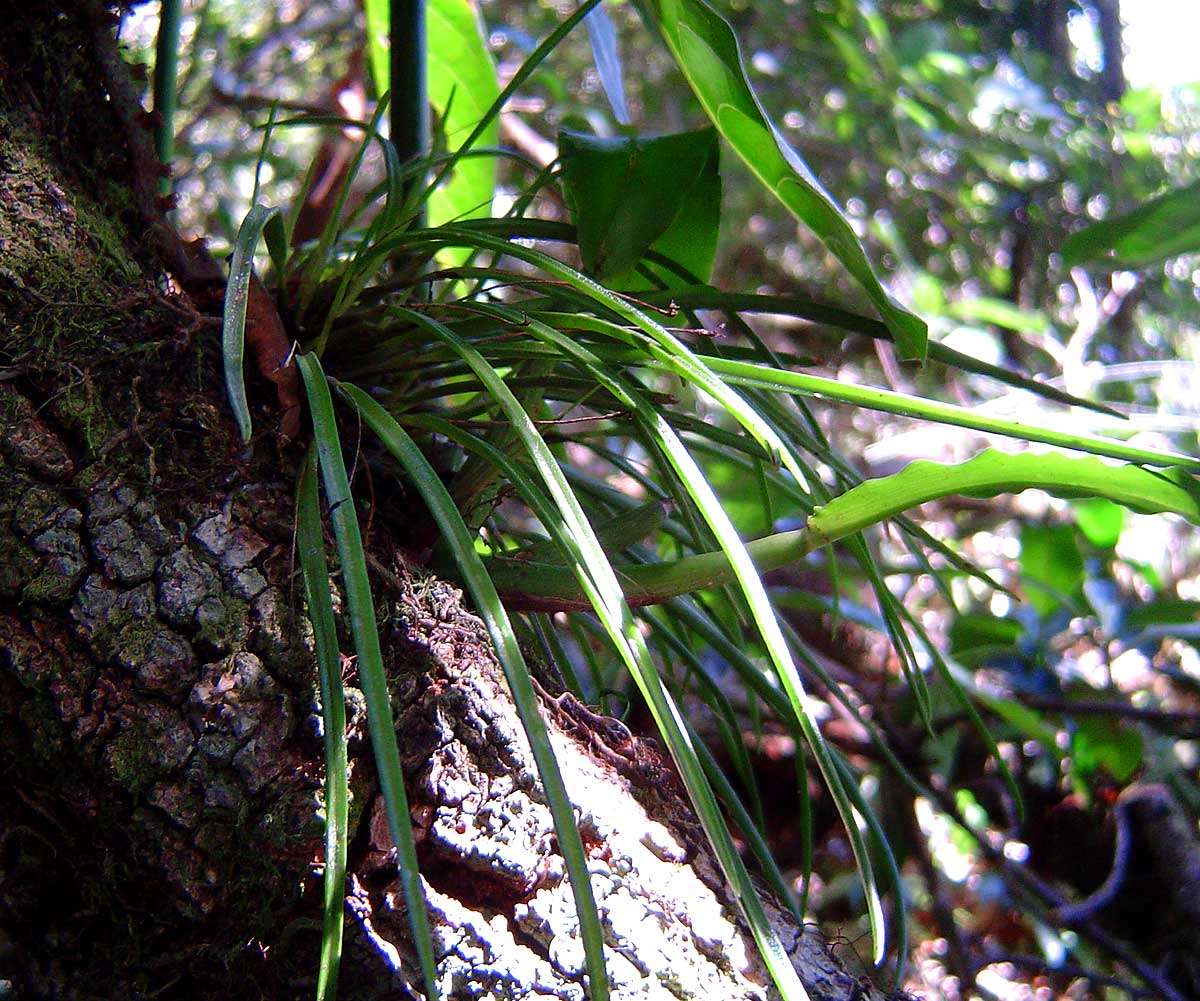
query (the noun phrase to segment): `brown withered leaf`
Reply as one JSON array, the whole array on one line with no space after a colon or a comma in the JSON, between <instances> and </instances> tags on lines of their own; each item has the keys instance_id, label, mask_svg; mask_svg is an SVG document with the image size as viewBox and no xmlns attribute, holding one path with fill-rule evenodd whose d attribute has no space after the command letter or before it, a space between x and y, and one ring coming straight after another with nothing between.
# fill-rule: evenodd
<instances>
[{"instance_id":1,"label":"brown withered leaf","mask_svg":"<svg viewBox=\"0 0 1200 1001\"><path fill-rule=\"evenodd\" d=\"M258 371L276 386L277 397L282 411L278 432L285 442L295 440L299 432L302 397L298 369L291 355L291 344L273 299L256 275L251 273L247 301L245 337L252 351Z\"/></svg>"}]
</instances>

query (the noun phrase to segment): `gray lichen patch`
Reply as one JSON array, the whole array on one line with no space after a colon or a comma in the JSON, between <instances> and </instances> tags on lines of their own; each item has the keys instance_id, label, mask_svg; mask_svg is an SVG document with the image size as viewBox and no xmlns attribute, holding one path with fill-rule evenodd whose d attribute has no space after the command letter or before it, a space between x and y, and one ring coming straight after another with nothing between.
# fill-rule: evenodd
<instances>
[{"instance_id":1,"label":"gray lichen patch","mask_svg":"<svg viewBox=\"0 0 1200 1001\"><path fill-rule=\"evenodd\" d=\"M156 574L159 610L166 621L179 628L190 629L196 627L198 611L208 602L219 602L221 587L219 576L214 569L202 561L187 547L181 547L165 557L157 569Z\"/></svg>"},{"instance_id":2,"label":"gray lichen patch","mask_svg":"<svg viewBox=\"0 0 1200 1001\"><path fill-rule=\"evenodd\" d=\"M294 718L290 700L254 654L243 652L206 667L189 695L187 706L188 719L197 735L197 749L209 761L232 766L248 789L255 794L275 778L289 760L282 752L292 733Z\"/></svg>"},{"instance_id":3,"label":"gray lichen patch","mask_svg":"<svg viewBox=\"0 0 1200 1001\"><path fill-rule=\"evenodd\" d=\"M143 535L136 533L132 524L123 517L96 526L92 533L91 543L92 551L106 577L121 584L137 584L149 579L155 570L156 556L154 550Z\"/></svg>"},{"instance_id":4,"label":"gray lichen patch","mask_svg":"<svg viewBox=\"0 0 1200 1001\"><path fill-rule=\"evenodd\" d=\"M31 404L17 394L0 386L0 412L3 416L0 425L6 429L0 439L0 447L17 468L41 479L56 483L66 481L75 473L75 462L69 451L61 441L35 413Z\"/></svg>"},{"instance_id":5,"label":"gray lichen patch","mask_svg":"<svg viewBox=\"0 0 1200 1001\"><path fill-rule=\"evenodd\" d=\"M262 590L251 603L251 627L249 648L273 665L273 669L282 680L299 684L313 682L312 641L311 627L296 599L290 600L281 588L272 586Z\"/></svg>"},{"instance_id":6,"label":"gray lichen patch","mask_svg":"<svg viewBox=\"0 0 1200 1001\"><path fill-rule=\"evenodd\" d=\"M586 966L576 905L525 733L508 696L481 623L462 608L459 594L444 585L415 585L401 607L408 643L427 654L426 674L403 684L398 729L403 735L442 992L454 998L585 998ZM594 744L615 732L648 760L658 754L594 714L596 731L584 732L589 714L578 713L571 728L560 726L562 716L546 711L547 726L588 856L588 869L605 940L605 958L614 998L730 999L767 1001L776 996L761 960L697 828L695 817L664 770L661 781L638 784L615 763L618 753L599 754ZM414 969L401 889L395 880L379 890L358 886L351 903L364 939L374 946L402 985ZM813 999L873 998L782 910L769 909ZM383 874L394 857L382 807L376 802L370 828L370 848L363 872Z\"/></svg>"},{"instance_id":7,"label":"gray lichen patch","mask_svg":"<svg viewBox=\"0 0 1200 1001\"><path fill-rule=\"evenodd\" d=\"M250 629L249 605L245 600L227 593L217 570L186 547L180 547L164 558L155 572L159 611L168 622L192 636L194 642L202 652L218 656L245 643Z\"/></svg>"},{"instance_id":8,"label":"gray lichen patch","mask_svg":"<svg viewBox=\"0 0 1200 1001\"><path fill-rule=\"evenodd\" d=\"M202 521L194 531L193 536L208 553L215 558L222 569L232 571L247 567L266 549L267 543L256 533L244 525L232 525L229 516L223 512Z\"/></svg>"}]
</instances>

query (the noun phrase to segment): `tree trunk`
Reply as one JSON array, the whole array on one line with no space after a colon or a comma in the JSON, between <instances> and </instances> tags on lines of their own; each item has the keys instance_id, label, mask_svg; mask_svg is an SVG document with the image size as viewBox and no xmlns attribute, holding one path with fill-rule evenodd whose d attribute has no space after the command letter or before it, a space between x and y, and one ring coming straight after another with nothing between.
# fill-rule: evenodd
<instances>
[{"instance_id":1,"label":"tree trunk","mask_svg":"<svg viewBox=\"0 0 1200 1001\"><path fill-rule=\"evenodd\" d=\"M224 406L215 323L163 282L164 265L186 288L187 251L154 214L152 169L112 40L112 19L84 3L58 14L34 4L0 22L0 305L0 824L0 994L21 998L302 997L315 983L320 897L322 746L310 641L292 559L292 458L261 439L244 453ZM529 749L484 631L454 588L414 570L377 525L367 539L381 572L374 583L445 997L583 998L583 959L571 895ZM764 998L774 995L668 764L654 747L564 695L544 697L544 710L589 853L615 997ZM419 997L387 828L379 802L353 666L346 662L354 821L341 996L359 998ZM843 969L816 935L772 906L781 935L814 999L879 997Z\"/></svg>"}]
</instances>

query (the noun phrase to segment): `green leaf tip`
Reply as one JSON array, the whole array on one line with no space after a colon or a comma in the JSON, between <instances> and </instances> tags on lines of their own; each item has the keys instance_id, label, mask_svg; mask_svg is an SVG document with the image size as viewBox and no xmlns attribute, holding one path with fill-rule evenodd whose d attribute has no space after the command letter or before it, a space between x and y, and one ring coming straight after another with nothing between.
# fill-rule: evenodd
<instances>
[{"instance_id":1,"label":"green leaf tip","mask_svg":"<svg viewBox=\"0 0 1200 1001\"><path fill-rule=\"evenodd\" d=\"M650 5L669 49L712 122L756 176L796 218L808 226L866 291L895 339L899 352L906 358L924 360L927 351L928 331L924 320L901 305L881 283L849 221L798 153L794 151L766 116L752 88L731 26L717 11L702 0L651 0Z\"/></svg>"},{"instance_id":2,"label":"green leaf tip","mask_svg":"<svg viewBox=\"0 0 1200 1001\"><path fill-rule=\"evenodd\" d=\"M1148 470L1136 465L1117 465L1092 457L1078 457L1055 453L1008 453L990 449L956 466L918 459L897 474L865 481L815 511L805 526L813 547L822 545L933 499L958 494L976 497L987 497L1037 488L1062 498L1103 497L1141 513L1176 513L1200 525L1200 486L1195 477L1181 470Z\"/></svg>"}]
</instances>

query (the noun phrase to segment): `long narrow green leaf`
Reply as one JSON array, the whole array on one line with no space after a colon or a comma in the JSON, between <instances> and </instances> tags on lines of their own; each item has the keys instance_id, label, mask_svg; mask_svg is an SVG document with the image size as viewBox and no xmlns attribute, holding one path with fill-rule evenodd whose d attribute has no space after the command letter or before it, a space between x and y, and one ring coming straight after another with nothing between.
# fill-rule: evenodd
<instances>
[{"instance_id":1,"label":"long narrow green leaf","mask_svg":"<svg viewBox=\"0 0 1200 1001\"><path fill-rule=\"evenodd\" d=\"M714 124L755 175L801 221L809 227L865 289L895 337L898 348L905 357L923 359L926 353L927 331L924 321L898 303L880 282L848 220L805 163L768 120L751 88L732 27L704 0L649 0L669 49Z\"/></svg>"},{"instance_id":2,"label":"long narrow green leaf","mask_svg":"<svg viewBox=\"0 0 1200 1001\"><path fill-rule=\"evenodd\" d=\"M301 312L307 309L315 292L321 273L328 262L350 193L371 141L379 137L379 126L388 105L388 98L385 94L379 101L362 140L348 166L329 217L315 245L310 249L303 262L300 273L297 300Z\"/></svg>"},{"instance_id":3,"label":"long narrow green leaf","mask_svg":"<svg viewBox=\"0 0 1200 1001\"><path fill-rule=\"evenodd\" d=\"M638 625L622 595L616 575L555 458L520 403L484 358L445 326L418 312L400 309L394 311L443 340L461 355L483 382L516 430L553 502L554 510L534 512L549 515L549 528L567 556L600 621L639 688L674 759L723 872L730 883L773 980L785 999L809 998L767 917L736 849L676 705L661 683Z\"/></svg>"},{"instance_id":4,"label":"long narrow green leaf","mask_svg":"<svg viewBox=\"0 0 1200 1001\"><path fill-rule=\"evenodd\" d=\"M1067 432L975 414L967 409L873 387L864 387L767 366L707 356L702 360L691 354L677 339L643 312L570 267L542 253L457 227L443 227L440 231L417 233L411 239L437 244L483 245L537 265L632 323L648 339L641 342L654 354L658 364L697 384L723 405L749 432L783 462L799 483L805 481L803 473L790 451L767 424L726 382L737 383L787 393L827 398L879 410L1065 447L1150 465L1200 467L1200 461L1194 457L1140 448L1091 435ZM645 351L628 354L630 364L646 364Z\"/></svg>"},{"instance_id":5,"label":"long narrow green leaf","mask_svg":"<svg viewBox=\"0 0 1200 1001\"><path fill-rule=\"evenodd\" d=\"M826 303L797 297L721 291L700 283L696 275L680 267L680 278L687 284L655 292L639 293L639 302L667 309L673 307L688 309L706 308L727 310L734 316L740 313L770 313L792 316L875 339L894 340L892 333L884 322ZM1125 420L1121 412L1098 402L1081 398L1016 371L979 360L936 341L928 341L927 347L928 358L951 367L983 376L1056 402L1088 409ZM464 220L463 227L505 238L526 238L573 243L578 241L577 229L571 224L534 218ZM656 256L651 250L646 258L665 267L677 264Z\"/></svg>"},{"instance_id":6,"label":"long narrow green leaf","mask_svg":"<svg viewBox=\"0 0 1200 1001\"><path fill-rule=\"evenodd\" d=\"M702 362L712 374L723 376L731 383L786 394L827 399L885 412L1072 449L1153 466L1178 466L1200 469L1200 460L1193 456L1130 446L1116 440L1083 433L1064 432L1039 425L981 415L969 409L883 389L856 385L827 378L790 371L768 365L706 355ZM607 361L676 372L676 366L657 354L653 360L636 347L624 350L595 346L594 351ZM637 333L596 317L573 315L568 323L570 327L601 332L632 345L637 343ZM537 313L543 319L558 315Z\"/></svg>"},{"instance_id":7,"label":"long narrow green leaf","mask_svg":"<svg viewBox=\"0 0 1200 1001\"><path fill-rule=\"evenodd\" d=\"M775 534L748 543L745 548L760 574L780 569L827 545L928 501L955 495L988 497L1035 488L1062 497L1101 496L1143 513L1176 513L1200 525L1200 482L1182 470L1150 471L1134 465L1117 466L1089 457L1075 457L1054 453L1006 453L990 449L963 463L950 465L917 460L895 475L868 480L827 502L810 516L804 528ZM634 605L658 604L677 596L733 582L736 573L725 551L688 556L669 563L616 566L628 601ZM585 599L575 580L560 564L494 558L488 562L494 582L515 608L531 598L536 608L581 608Z\"/></svg>"},{"instance_id":8,"label":"long narrow green leaf","mask_svg":"<svg viewBox=\"0 0 1200 1001\"><path fill-rule=\"evenodd\" d=\"M673 287L660 293L642 293L638 298L649 304L661 303L684 309L702 308L728 310L735 313L772 314L791 316L878 339L893 339L888 327L880 321L825 303L791 296L725 292L703 285L691 285L683 288ZM986 362L956 350L940 342L931 340L928 344L928 358L956 369L983 376L1055 402L1088 409L1124 420L1125 414L1103 404L1076 396L1019 372Z\"/></svg>"},{"instance_id":9,"label":"long narrow green leaf","mask_svg":"<svg viewBox=\"0 0 1200 1001\"><path fill-rule=\"evenodd\" d=\"M325 847L324 902L321 951L316 994L318 1001L335 1001L342 946L348 830L348 765L344 695L341 678L341 666L319 505L315 455L311 451L303 466L297 490L297 547L303 572L309 619L313 628L318 669L325 747Z\"/></svg>"},{"instance_id":10,"label":"long narrow green leaf","mask_svg":"<svg viewBox=\"0 0 1200 1001\"><path fill-rule=\"evenodd\" d=\"M1082 433L1063 432L1037 425L978 414L964 408L878 388L858 386L830 379L777 369L761 365L706 356L705 361L711 370L736 383L843 402L867 408L1025 440L1039 442L1153 466L1178 466L1200 469L1200 459L1188 455L1129 446L1115 440Z\"/></svg>"},{"instance_id":11,"label":"long narrow green leaf","mask_svg":"<svg viewBox=\"0 0 1200 1001\"><path fill-rule=\"evenodd\" d=\"M717 684L710 679L698 656L667 624L663 616L652 616L647 618L655 635L665 641L672 655L683 658L692 668L693 675L706 693L704 697L722 728L729 727L729 739L725 740L726 750L734 760L739 777L752 797L757 817L752 816L703 741L698 738L693 727L689 729L706 772L717 793L733 815L735 821L750 844L764 874L780 899L799 921L803 921L803 911L798 907L795 895L780 871L762 832L764 828L756 780L730 705Z\"/></svg>"},{"instance_id":12,"label":"long narrow green leaf","mask_svg":"<svg viewBox=\"0 0 1200 1001\"><path fill-rule=\"evenodd\" d=\"M640 342L666 366L713 398L761 444L775 460L783 464L798 482L804 482L805 475L795 457L758 413L724 380L715 377L712 371L668 330L621 296L612 292L579 271L542 252L459 227L443 227L438 230L411 234L409 240L437 245L458 245L477 246L513 256L536 266L632 324L643 337Z\"/></svg>"},{"instance_id":13,"label":"long narrow green leaf","mask_svg":"<svg viewBox=\"0 0 1200 1001\"><path fill-rule=\"evenodd\" d=\"M390 453L401 463L421 493L455 559L464 580L489 631L532 750L555 825L558 841L572 884L588 968L590 997L595 1001L604 1001L609 995L603 950L603 934L588 873L587 859L568 796L538 706L527 667L507 615L474 545L474 539L444 484L412 439L379 404L357 387L345 383L338 386Z\"/></svg>"},{"instance_id":14,"label":"long narrow green leaf","mask_svg":"<svg viewBox=\"0 0 1200 1001\"><path fill-rule=\"evenodd\" d=\"M877 963L883 960L886 944L886 925L875 882L869 853L860 832L855 808L851 804L839 773L809 708L807 696L761 579L749 553L720 502L692 456L659 411L644 400L632 384L611 374L598 358L560 332L532 320L528 324L529 333L552 343L579 363L631 409L681 481L717 539L739 585L797 720L837 806L858 864L867 900Z\"/></svg>"},{"instance_id":15,"label":"long narrow green leaf","mask_svg":"<svg viewBox=\"0 0 1200 1001\"><path fill-rule=\"evenodd\" d=\"M250 441L252 429L245 387L244 367L245 325L254 254L264 227L279 210L260 205L254 205L241 224L236 238L224 302L222 328L222 346L226 392L243 440Z\"/></svg>"},{"instance_id":16,"label":"long narrow green leaf","mask_svg":"<svg viewBox=\"0 0 1200 1001\"><path fill-rule=\"evenodd\" d=\"M329 389L318 359L312 354L303 354L297 360L304 381L313 423L318 462L337 545L351 628L357 656L358 673L366 703L371 742L391 833L398 852L398 868L410 926L429 1000L439 997L432 933L424 897L390 701L390 693L382 657L373 600L359 526L340 445Z\"/></svg>"}]
</instances>

